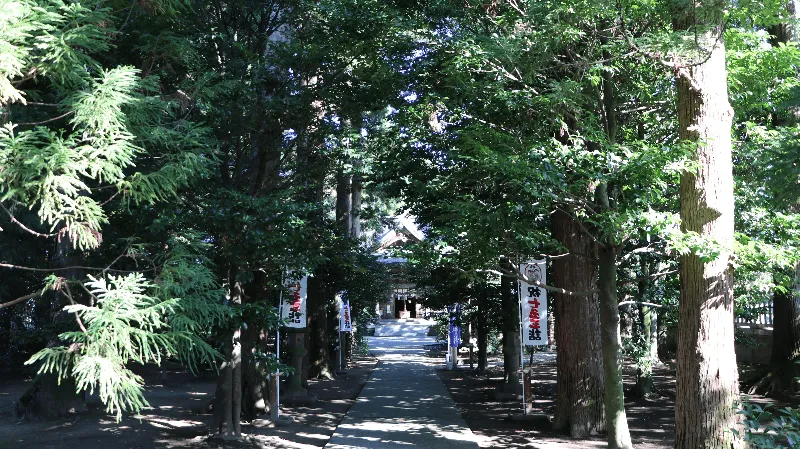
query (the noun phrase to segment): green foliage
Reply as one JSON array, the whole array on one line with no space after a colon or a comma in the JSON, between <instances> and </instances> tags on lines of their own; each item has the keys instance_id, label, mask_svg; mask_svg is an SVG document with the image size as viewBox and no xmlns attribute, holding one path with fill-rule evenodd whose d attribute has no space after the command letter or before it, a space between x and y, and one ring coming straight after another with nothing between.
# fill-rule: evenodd
<instances>
[{"instance_id":1,"label":"green foliage","mask_svg":"<svg viewBox=\"0 0 800 449\"><path fill-rule=\"evenodd\" d=\"M141 76L141 71L125 64L105 66L103 53L112 50L112 33L107 29L115 20L110 8L102 2L79 3L58 1L4 0L0 5L4 12L0 22L0 112L3 118L0 123L0 201L9 210L27 209L35 211L39 219L34 229L44 227L46 232L69 238L72 245L80 249L96 249L102 241L101 227L108 223L107 198L121 194L129 200L152 203L172 196L195 177L206 174L207 148L204 130L190 122L177 122L176 110L162 99L158 80ZM157 164L142 163L143 158L157 154L162 158ZM102 197L97 192L112 190ZM141 164L140 172L132 169Z\"/></svg>"},{"instance_id":2,"label":"green foliage","mask_svg":"<svg viewBox=\"0 0 800 449\"><path fill-rule=\"evenodd\" d=\"M771 405L765 407L751 402L745 402L737 413L743 416L744 432L744 440L750 448L761 449L795 448L800 447L800 409L789 407L781 408ZM739 431L733 430L737 435Z\"/></svg>"},{"instance_id":3,"label":"green foliage","mask_svg":"<svg viewBox=\"0 0 800 449\"><path fill-rule=\"evenodd\" d=\"M659 362L658 356L653 356L651 349L651 342L647 340L641 332L635 332L633 336L623 341L623 350L627 356L631 357L636 365L637 369L645 376L651 376L653 365Z\"/></svg>"},{"instance_id":4,"label":"green foliage","mask_svg":"<svg viewBox=\"0 0 800 449\"><path fill-rule=\"evenodd\" d=\"M155 282L148 281L140 272L121 276L109 275L91 279L85 284L93 300L92 305L74 304L66 306L64 310L75 315L82 330L62 333L59 337L65 345L45 348L33 356L26 364L39 364L39 373L55 373L61 379L67 376L76 379L78 391L98 392L109 413L115 414L118 421L125 411L138 412L148 404L143 395L144 380L128 369L128 364L162 363L165 358L175 358L194 370L201 364L213 367L219 355L216 349L204 340L211 330L232 317L231 310L221 304L221 293L217 287L207 258L203 255L202 246L192 241L191 236L176 235L169 238L170 251Z\"/></svg>"}]
</instances>

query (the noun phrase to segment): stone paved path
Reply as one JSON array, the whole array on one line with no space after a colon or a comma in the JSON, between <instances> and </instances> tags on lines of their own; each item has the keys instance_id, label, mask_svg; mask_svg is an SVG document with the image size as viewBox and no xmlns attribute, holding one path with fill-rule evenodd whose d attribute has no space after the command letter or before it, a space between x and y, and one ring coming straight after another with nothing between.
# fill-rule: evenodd
<instances>
[{"instance_id":1,"label":"stone paved path","mask_svg":"<svg viewBox=\"0 0 800 449\"><path fill-rule=\"evenodd\" d=\"M332 449L372 448L379 449L409 448L478 449L477 439L463 420L450 395L436 374L435 369L443 364L441 359L426 357L423 344L433 343L433 338L416 336L397 337L372 337L369 342L371 351L379 358L380 362L359 396L325 447Z\"/></svg>"}]
</instances>

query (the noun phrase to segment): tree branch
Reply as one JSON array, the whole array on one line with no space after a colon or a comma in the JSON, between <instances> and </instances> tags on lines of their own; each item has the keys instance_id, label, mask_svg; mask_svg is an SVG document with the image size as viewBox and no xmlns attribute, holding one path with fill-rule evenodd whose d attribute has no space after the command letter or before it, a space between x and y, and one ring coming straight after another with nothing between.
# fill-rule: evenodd
<instances>
[{"instance_id":1,"label":"tree branch","mask_svg":"<svg viewBox=\"0 0 800 449\"><path fill-rule=\"evenodd\" d=\"M584 226L583 221L579 219L568 211L560 207L556 206L556 210L560 211L566 214L579 225L584 234L588 236L598 247L602 248L606 248L608 246L602 242L598 239Z\"/></svg>"},{"instance_id":2,"label":"tree branch","mask_svg":"<svg viewBox=\"0 0 800 449\"><path fill-rule=\"evenodd\" d=\"M632 301L627 301L621 302L617 305L621 307L625 305L634 304L641 304L647 306L659 308L665 307L662 305L648 302L638 301L634 301L630 300Z\"/></svg>"},{"instance_id":3,"label":"tree branch","mask_svg":"<svg viewBox=\"0 0 800 449\"><path fill-rule=\"evenodd\" d=\"M99 300L92 292L87 289L83 283L79 282L76 284L78 285L90 296L91 302L90 300L90 305L93 307Z\"/></svg>"},{"instance_id":4,"label":"tree branch","mask_svg":"<svg viewBox=\"0 0 800 449\"><path fill-rule=\"evenodd\" d=\"M478 270L480 271L516 278L516 279L541 288L548 291L572 297L577 297L590 296L599 293L599 289L595 289L583 291L572 291L561 288L550 286L537 281L535 281L516 271L511 271L501 268L498 270L489 269L485 270Z\"/></svg>"},{"instance_id":5,"label":"tree branch","mask_svg":"<svg viewBox=\"0 0 800 449\"><path fill-rule=\"evenodd\" d=\"M41 233L32 230L16 219L10 210L0 203L0 207L6 212L10 219L12 223L14 223L27 232L38 237L47 238L55 237L58 233L46 234Z\"/></svg>"},{"instance_id":6,"label":"tree branch","mask_svg":"<svg viewBox=\"0 0 800 449\"><path fill-rule=\"evenodd\" d=\"M38 122L19 123L15 125L22 126L37 126L59 120L68 116L74 113L74 111L68 111L68 112L56 117L55 117L45 120Z\"/></svg>"},{"instance_id":7,"label":"tree branch","mask_svg":"<svg viewBox=\"0 0 800 449\"><path fill-rule=\"evenodd\" d=\"M628 252L619 259L620 264L625 262L636 254L656 253L657 249L652 246L655 242L653 244L642 247L636 248Z\"/></svg>"},{"instance_id":8,"label":"tree branch","mask_svg":"<svg viewBox=\"0 0 800 449\"><path fill-rule=\"evenodd\" d=\"M14 305L28 300L36 297L41 296L41 292L35 292L37 293L32 293L13 300L5 303L0 304L0 309L10 307Z\"/></svg>"},{"instance_id":9,"label":"tree branch","mask_svg":"<svg viewBox=\"0 0 800 449\"><path fill-rule=\"evenodd\" d=\"M155 271L158 267L147 268L149 269L131 270L124 270L105 268L81 266L74 266L51 268L36 268L16 265L0 262L0 268L20 269L21 270L37 272L52 272L69 270L74 269L92 270L93 271L124 273L131 273Z\"/></svg>"},{"instance_id":10,"label":"tree branch","mask_svg":"<svg viewBox=\"0 0 800 449\"><path fill-rule=\"evenodd\" d=\"M629 284L628 283L654 279L660 277L678 273L678 270L671 270L669 271L661 272L650 275L644 276L639 277L619 282L619 285Z\"/></svg>"},{"instance_id":11,"label":"tree branch","mask_svg":"<svg viewBox=\"0 0 800 449\"><path fill-rule=\"evenodd\" d=\"M68 283L64 283L65 291L62 291L67 298L71 305L76 305L76 303L73 299ZM88 333L86 328L83 323L78 313L74 311L75 318L77 323L79 327L84 333Z\"/></svg>"}]
</instances>

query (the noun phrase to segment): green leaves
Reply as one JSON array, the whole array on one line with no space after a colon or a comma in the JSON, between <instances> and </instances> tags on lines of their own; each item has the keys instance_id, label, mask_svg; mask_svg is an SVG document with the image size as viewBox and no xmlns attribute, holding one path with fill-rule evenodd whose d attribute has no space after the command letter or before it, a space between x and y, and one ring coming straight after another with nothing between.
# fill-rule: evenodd
<instances>
[{"instance_id":1,"label":"green leaves","mask_svg":"<svg viewBox=\"0 0 800 449\"><path fill-rule=\"evenodd\" d=\"M222 304L223 295L215 281L211 262L205 254L208 245L200 242L194 233L172 234L166 241L169 250L157 259L162 268L153 282L140 273L93 277L84 285L91 296L91 304L73 304L65 307L64 311L75 315L85 330L65 332L59 335L64 345L43 349L30 358L25 364L39 364L38 373L55 373L60 379L67 376L76 379L78 391L98 392L108 412L120 419L123 412L137 412L148 405L143 395L144 381L128 369L129 362L159 364L166 358L175 358L194 371L202 364L213 368L220 353L206 341L214 328L227 324L234 316L230 308ZM54 278L47 283L52 289L63 289L64 278Z\"/></svg>"},{"instance_id":2,"label":"green leaves","mask_svg":"<svg viewBox=\"0 0 800 449\"><path fill-rule=\"evenodd\" d=\"M737 413L742 415L744 425L743 440L755 449L766 449L793 448L800 444L800 409L789 407L778 408L773 404L769 404L765 407L753 402L745 401ZM734 429L733 432L739 436L739 432Z\"/></svg>"}]
</instances>

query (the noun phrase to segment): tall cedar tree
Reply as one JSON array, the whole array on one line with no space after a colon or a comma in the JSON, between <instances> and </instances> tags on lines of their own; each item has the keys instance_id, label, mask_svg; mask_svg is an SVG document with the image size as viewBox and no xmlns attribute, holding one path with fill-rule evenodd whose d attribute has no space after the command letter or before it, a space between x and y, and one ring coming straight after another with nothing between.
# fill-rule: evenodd
<instances>
[{"instance_id":1,"label":"tall cedar tree","mask_svg":"<svg viewBox=\"0 0 800 449\"><path fill-rule=\"evenodd\" d=\"M682 255L680 261L680 302L677 359L676 432L675 449L731 449L742 445L731 430L737 427L739 420L736 409L739 398L738 371L734 349L733 273L731 263L734 234L734 212L731 128L733 112L728 100L724 39L722 33L723 2L707 1L696 5L680 2L673 3L674 30L690 38L697 46L684 52L691 55L678 70L678 115L680 140L695 146L696 169L688 169L681 174L680 188L682 231L695 233L719 246L719 254L715 257L704 258L694 252Z\"/></svg>"}]
</instances>

